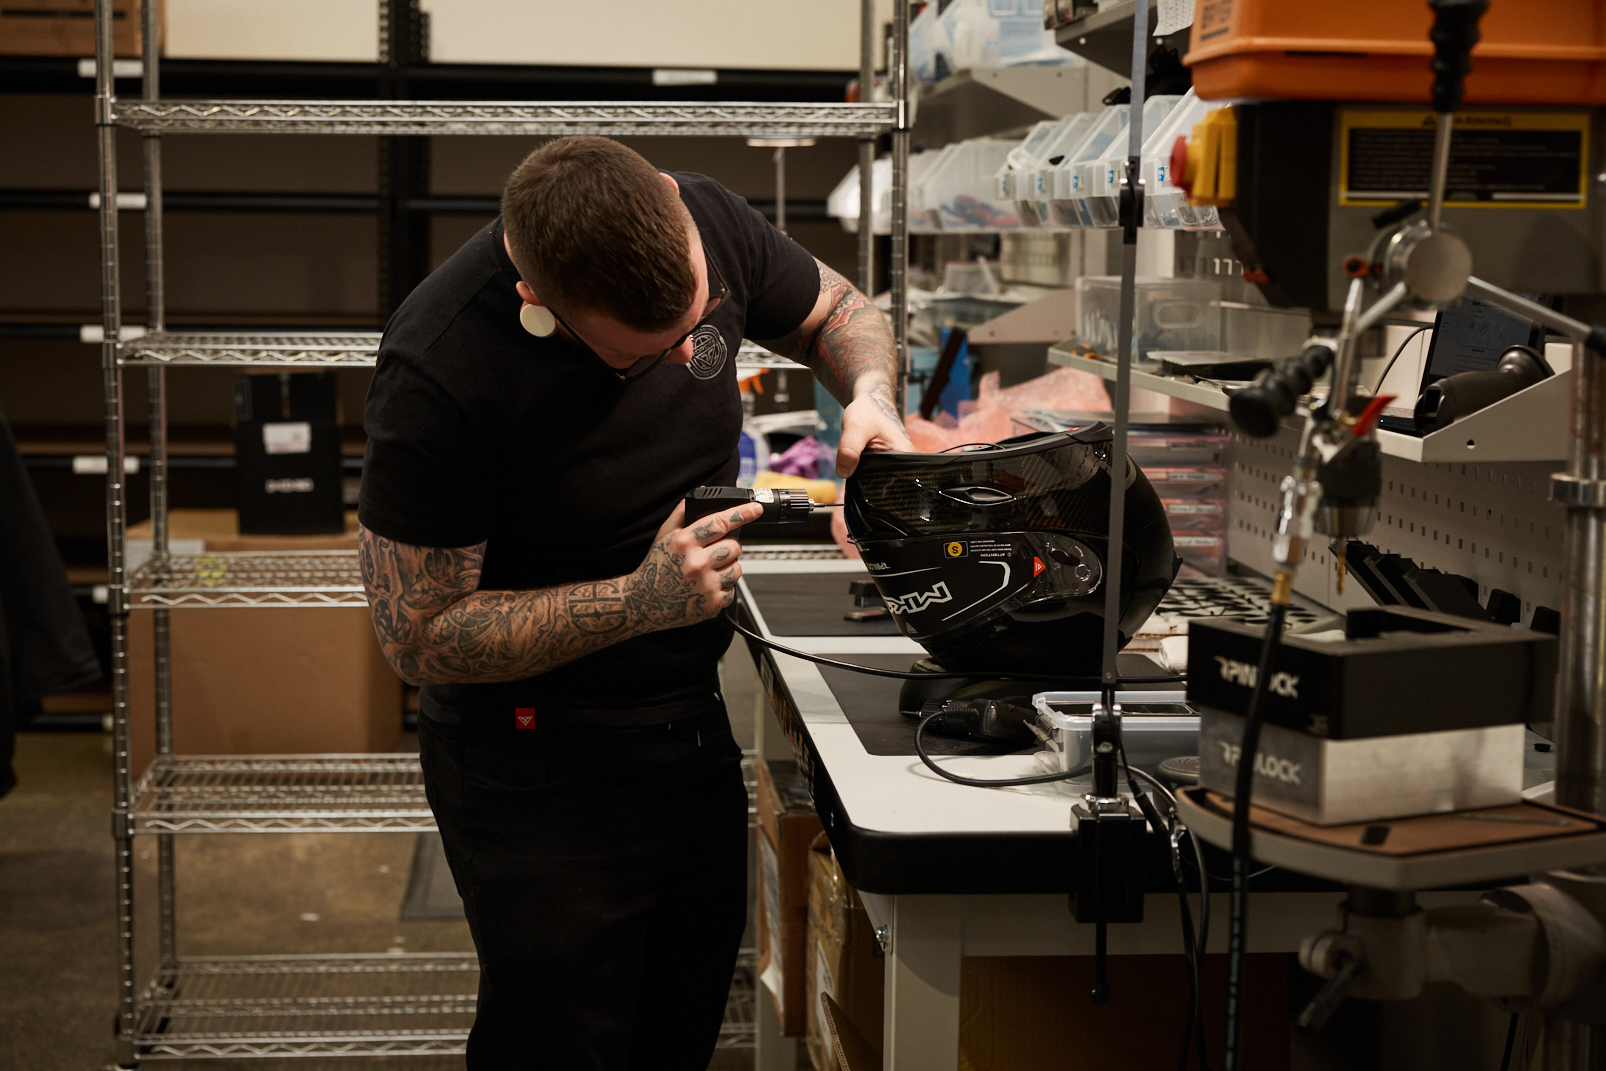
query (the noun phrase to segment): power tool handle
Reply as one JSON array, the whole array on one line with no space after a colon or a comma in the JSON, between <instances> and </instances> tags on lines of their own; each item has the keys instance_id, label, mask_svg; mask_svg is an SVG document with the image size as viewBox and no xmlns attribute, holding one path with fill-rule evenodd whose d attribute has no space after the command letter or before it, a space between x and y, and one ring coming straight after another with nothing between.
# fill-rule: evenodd
<instances>
[{"instance_id":1,"label":"power tool handle","mask_svg":"<svg viewBox=\"0 0 1606 1071\"><path fill-rule=\"evenodd\" d=\"M741 490L736 488L701 488L685 496L685 508L684 525L688 526L707 516L752 501L750 497L733 495L705 494L710 491L724 491L737 492Z\"/></svg>"},{"instance_id":2,"label":"power tool handle","mask_svg":"<svg viewBox=\"0 0 1606 1071\"><path fill-rule=\"evenodd\" d=\"M1431 94L1435 112L1446 113L1457 111L1463 97L1465 76L1472 70L1470 52L1480 39L1478 24L1488 7L1488 0L1429 0L1436 19L1429 35L1436 49L1431 66L1436 76Z\"/></svg>"}]
</instances>

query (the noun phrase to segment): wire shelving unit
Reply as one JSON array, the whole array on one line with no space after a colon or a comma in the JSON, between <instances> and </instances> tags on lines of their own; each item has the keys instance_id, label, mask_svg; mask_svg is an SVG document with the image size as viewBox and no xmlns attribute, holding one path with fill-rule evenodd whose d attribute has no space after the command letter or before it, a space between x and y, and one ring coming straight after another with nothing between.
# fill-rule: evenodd
<instances>
[{"instance_id":1,"label":"wire shelving unit","mask_svg":"<svg viewBox=\"0 0 1606 1071\"><path fill-rule=\"evenodd\" d=\"M126 1068L148 1059L290 1056L379 1056L461 1054L473 1018L479 966L473 953L194 957L178 955L173 836L182 834L428 831L434 829L416 755L189 756L173 754L169 614L175 610L227 607L345 607L366 605L355 552L174 554L169 551L166 374L171 368L361 368L375 364L381 335L364 331L208 332L167 330L165 319L161 136L205 132L402 135L615 135L857 138L861 173L861 221L873 218L871 171L878 136L890 134L893 165L891 259L892 326L903 370L899 403L908 371L907 320L908 0L895 0L888 102L851 104L344 100L163 100L160 83L158 5L147 2L140 98L117 97L111 1L96 0L95 121L98 138L102 316L100 341L106 439L108 583L114 710L114 818L119 932L117 1062ZM124 374L143 367L149 383L151 554L138 569L128 569ZM133 770L129 713L129 614L152 612L155 652L156 756L147 770ZM118 210L136 210L144 213L147 325L142 338L123 337ZM158 960L141 985L136 963L135 838L157 838ZM752 1045L756 1018L756 954L745 949L737 966L719 1045ZM117 128L143 135L144 199L117 194ZM877 40L873 0L861 6L861 88L871 97ZM741 372L800 367L745 343L735 362ZM874 293L872 227L860 226L858 256L861 289ZM838 557L835 548L752 547L750 557ZM751 791L751 758L743 767Z\"/></svg>"}]
</instances>

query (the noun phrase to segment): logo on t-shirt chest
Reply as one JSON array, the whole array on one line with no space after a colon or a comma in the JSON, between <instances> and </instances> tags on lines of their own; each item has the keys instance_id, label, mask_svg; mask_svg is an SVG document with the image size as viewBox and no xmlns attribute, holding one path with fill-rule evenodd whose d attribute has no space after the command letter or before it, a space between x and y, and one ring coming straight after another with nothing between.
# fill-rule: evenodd
<instances>
[{"instance_id":1,"label":"logo on t-shirt chest","mask_svg":"<svg viewBox=\"0 0 1606 1071\"><path fill-rule=\"evenodd\" d=\"M692 375L701 380L710 380L719 374L725 366L728 354L726 342L719 329L710 324L704 324L692 334L693 356L688 368Z\"/></svg>"}]
</instances>

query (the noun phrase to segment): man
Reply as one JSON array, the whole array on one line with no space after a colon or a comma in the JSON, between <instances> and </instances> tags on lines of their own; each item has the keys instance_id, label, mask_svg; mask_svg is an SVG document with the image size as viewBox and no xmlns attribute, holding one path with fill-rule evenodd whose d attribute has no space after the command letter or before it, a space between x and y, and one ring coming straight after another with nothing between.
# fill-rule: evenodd
<instances>
[{"instance_id":1,"label":"man","mask_svg":"<svg viewBox=\"0 0 1606 1071\"><path fill-rule=\"evenodd\" d=\"M808 364L845 407L838 472L849 474L864 449L910 449L893 402L895 352L886 319L856 290L707 177L661 174L633 151L603 138L565 138L539 147L509 177L500 215L408 297L388 324L365 413L369 441L360 506L362 572L379 641L398 675L421 686L420 742L426 785L481 960L480 1000L467 1054L472 1071L534 1068L704 1070L717 1037L745 915L746 798L715 668L733 633L718 614L733 601L741 548L731 534L760 513L752 504L683 528L680 501L692 487L734 483L742 414L733 361L743 335Z\"/></svg>"}]
</instances>

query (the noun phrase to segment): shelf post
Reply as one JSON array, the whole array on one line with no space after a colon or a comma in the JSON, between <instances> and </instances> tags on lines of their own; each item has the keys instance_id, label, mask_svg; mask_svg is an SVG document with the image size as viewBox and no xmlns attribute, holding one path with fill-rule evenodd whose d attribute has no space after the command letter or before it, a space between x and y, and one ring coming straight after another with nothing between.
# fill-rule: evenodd
<instances>
[{"instance_id":1,"label":"shelf post","mask_svg":"<svg viewBox=\"0 0 1606 1071\"><path fill-rule=\"evenodd\" d=\"M1606 810L1606 449L1606 357L1575 337L1572 357L1571 446L1566 472L1552 478L1552 497L1566 506L1560 666L1556 719L1557 742L1556 803L1597 813Z\"/></svg>"},{"instance_id":2,"label":"shelf post","mask_svg":"<svg viewBox=\"0 0 1606 1071\"><path fill-rule=\"evenodd\" d=\"M146 333L165 331L163 200L160 132L152 130L143 133L145 207ZM166 371L162 366L147 369L148 388L149 484L153 563L164 561L169 554ZM153 611L156 742L156 754L165 755L172 753L171 654L169 611ZM158 893L160 924L159 958L162 968L177 966L174 847L172 835L158 836ZM141 7L142 26L143 96L148 101L160 100L159 53L159 4L147 0Z\"/></svg>"},{"instance_id":3,"label":"shelf post","mask_svg":"<svg viewBox=\"0 0 1606 1071\"><path fill-rule=\"evenodd\" d=\"M378 181L381 218L379 232L379 313L387 319L429 271L430 216L415 210L414 203L429 192L430 140L427 136L382 136L379 141L379 168ZM426 17L417 0L381 0L379 7L380 98L402 100L410 98L409 70L427 60Z\"/></svg>"},{"instance_id":4,"label":"shelf post","mask_svg":"<svg viewBox=\"0 0 1606 1071\"><path fill-rule=\"evenodd\" d=\"M1128 463L1127 444L1132 363L1134 355L1135 286L1137 233L1143 222L1140 177L1147 54L1148 0L1135 0L1128 133L1128 157L1120 200L1122 215L1122 265L1115 388L1112 400L1114 431L1111 449L1111 493L1102 666L1102 685L1107 710L1112 701L1118 677L1119 624L1121 609L1125 479Z\"/></svg>"},{"instance_id":5,"label":"shelf post","mask_svg":"<svg viewBox=\"0 0 1606 1071\"><path fill-rule=\"evenodd\" d=\"M95 119L99 154L99 209L102 327L101 356L107 464L106 493L110 645L113 700L114 813L119 973L118 1012L116 1022L116 1057L120 1065L133 1066L137 1057L134 1046L136 1002L134 927L134 872L133 843L127 819L132 803L131 749L128 716L128 605L125 569L126 484L123 397L117 350L121 326L117 194L117 138L113 122L114 84L114 23L110 0L95 0L96 59Z\"/></svg>"},{"instance_id":6,"label":"shelf post","mask_svg":"<svg viewBox=\"0 0 1606 1071\"><path fill-rule=\"evenodd\" d=\"M889 79L896 114L891 139L892 173L890 239L891 254L890 313L899 369L895 403L900 414L906 411L906 397L911 368L908 340L907 288L908 260L908 170L911 127L909 119L909 71L908 62L909 0L893 0L893 46ZM861 215L861 229L867 220Z\"/></svg>"},{"instance_id":7,"label":"shelf post","mask_svg":"<svg viewBox=\"0 0 1606 1071\"><path fill-rule=\"evenodd\" d=\"M863 136L858 139L860 196L858 240L858 288L867 296L873 298L875 293L874 266L873 174L876 140L874 136ZM875 66L875 0L861 0L861 39L859 85L859 103L866 104L873 103Z\"/></svg>"}]
</instances>

